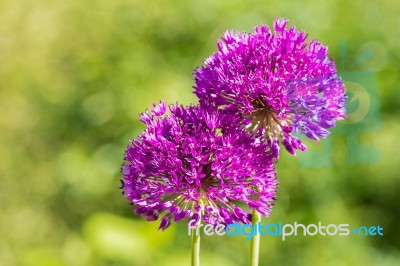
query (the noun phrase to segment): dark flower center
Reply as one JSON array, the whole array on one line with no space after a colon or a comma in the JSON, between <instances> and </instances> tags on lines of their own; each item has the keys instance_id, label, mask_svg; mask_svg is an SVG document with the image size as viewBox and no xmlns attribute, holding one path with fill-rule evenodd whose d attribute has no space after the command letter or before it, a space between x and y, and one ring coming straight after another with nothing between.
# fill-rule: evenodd
<instances>
[{"instance_id":1,"label":"dark flower center","mask_svg":"<svg viewBox=\"0 0 400 266\"><path fill-rule=\"evenodd\" d=\"M201 181L201 186L203 190L207 191L208 188L217 186L220 184L220 180L218 180L214 175L213 177L211 167L212 163L207 163L209 164L204 165L202 171L202 173L206 175Z\"/></svg>"},{"instance_id":2,"label":"dark flower center","mask_svg":"<svg viewBox=\"0 0 400 266\"><path fill-rule=\"evenodd\" d=\"M282 135L283 127L288 124L288 120L286 119L279 118L276 111L261 98L259 98L253 101L253 113L244 115L244 117L250 120L250 123L245 127L251 132L256 133L261 129L265 129L264 138L272 137L277 137L278 135Z\"/></svg>"}]
</instances>

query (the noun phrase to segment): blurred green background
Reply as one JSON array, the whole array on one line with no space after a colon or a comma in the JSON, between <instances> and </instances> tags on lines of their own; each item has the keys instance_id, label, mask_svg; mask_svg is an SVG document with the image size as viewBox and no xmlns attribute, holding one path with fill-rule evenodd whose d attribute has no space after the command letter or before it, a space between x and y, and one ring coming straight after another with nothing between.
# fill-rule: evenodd
<instances>
[{"instance_id":1,"label":"blurred green background","mask_svg":"<svg viewBox=\"0 0 400 266\"><path fill-rule=\"evenodd\" d=\"M285 241L272 237L261 237L261 265L400 265L400 233L399 226L400 198L399 154L400 52L400 2L396 0L370 1L209 1L158 1L117 0L99 1L1 0L0 5L0 265L43 265L47 266L76 265L190 265L190 242L185 224L175 224L165 232L157 231L158 223L149 223L133 215L131 207L120 194L119 182L124 150L130 139L137 136L144 128L138 121L138 114L162 98L169 103L195 103L196 99L192 93L192 72L208 55L216 50L216 39L227 29L250 31L256 25L264 23L271 25L274 18L279 16L288 18L290 22L329 46L331 55L340 63L339 40L348 40L346 62L354 62L368 49L374 54L352 70L370 69L376 72L382 123L378 130L359 134L359 142L378 148L381 158L378 164L349 164L347 156L346 136L330 137L333 144L332 167L312 169L301 167L299 156L295 158L283 155L278 165L280 184L277 200L271 217L262 222L339 223L348 223L354 226L377 225L384 227L384 237L321 237L290 237ZM201 255L202 265L246 265L249 258L249 244L244 237L202 237ZM321 146L309 142L311 151Z\"/></svg>"}]
</instances>

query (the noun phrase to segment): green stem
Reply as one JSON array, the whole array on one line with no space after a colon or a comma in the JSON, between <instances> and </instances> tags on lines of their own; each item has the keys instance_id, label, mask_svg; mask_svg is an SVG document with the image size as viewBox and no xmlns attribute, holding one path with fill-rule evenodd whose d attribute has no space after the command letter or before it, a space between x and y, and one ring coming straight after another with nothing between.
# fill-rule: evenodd
<instances>
[{"instance_id":1,"label":"green stem","mask_svg":"<svg viewBox=\"0 0 400 266\"><path fill-rule=\"evenodd\" d=\"M198 236L196 233L196 228L192 230L192 248L191 261L191 265L194 266L200 266L200 229ZM199 223L201 220L200 218Z\"/></svg>"},{"instance_id":2,"label":"green stem","mask_svg":"<svg viewBox=\"0 0 400 266\"><path fill-rule=\"evenodd\" d=\"M257 231L257 235L256 233L251 240L251 252L250 265L253 266L258 266L259 258L259 249L260 235ZM254 208L253 210L252 217L252 226L254 229L256 224L257 225L261 220L261 216L259 212Z\"/></svg>"}]
</instances>

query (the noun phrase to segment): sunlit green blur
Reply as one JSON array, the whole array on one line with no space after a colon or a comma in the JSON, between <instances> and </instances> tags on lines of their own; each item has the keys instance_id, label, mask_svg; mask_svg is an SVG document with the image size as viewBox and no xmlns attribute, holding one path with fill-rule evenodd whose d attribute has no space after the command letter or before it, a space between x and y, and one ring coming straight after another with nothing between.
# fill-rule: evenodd
<instances>
[{"instance_id":1,"label":"sunlit green blur","mask_svg":"<svg viewBox=\"0 0 400 266\"><path fill-rule=\"evenodd\" d=\"M376 73L380 110L381 127L358 135L358 142L378 149L381 158L378 163L350 164L346 136L331 137L332 149L331 168L302 168L299 157L282 156L278 163L280 185L276 204L269 219L263 219L263 223L345 223L357 226L379 225L384 228L384 237L322 237L290 237L285 241L272 237L261 237L260 265L400 265L400 232L399 228L400 176L398 172L400 161L400 110L400 63L400 2L396 0L368 1L216 1L157 1L120 0L56 1L2 0L0 4L0 265L46 266L115 265L190 265L190 241L185 224L174 224L164 232L157 231L158 222L149 223L134 215L131 207L121 195L119 180L124 150L130 139L135 137L145 128L138 120L138 114L161 99L169 103L194 103L192 71L211 53L216 50L216 39L227 29L251 31L254 26L263 23L271 24L275 17L287 17L291 24L306 31L311 39L318 39L329 46L330 53L341 70L339 40L347 41L345 70L350 72L368 69ZM201 258L202 265L247 265L249 258L249 242L243 237L202 237ZM351 69L352 64L368 49L373 55ZM322 145L309 143L310 150L318 150Z\"/></svg>"}]
</instances>

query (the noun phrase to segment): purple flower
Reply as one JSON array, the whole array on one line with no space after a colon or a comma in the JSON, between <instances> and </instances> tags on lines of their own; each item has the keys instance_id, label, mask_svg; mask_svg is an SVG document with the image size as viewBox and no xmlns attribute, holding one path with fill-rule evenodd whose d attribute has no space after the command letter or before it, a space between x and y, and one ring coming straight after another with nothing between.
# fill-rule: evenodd
<instances>
[{"instance_id":1,"label":"purple flower","mask_svg":"<svg viewBox=\"0 0 400 266\"><path fill-rule=\"evenodd\" d=\"M250 209L255 208L263 215L268 216L275 196L277 184L272 154L266 152L267 144L244 130L236 126L241 118L236 115L214 109L213 111L202 109L197 106L184 107L180 105L172 105L167 108L165 103L160 103L151 110L141 114L141 120L148 126L138 138L131 141L125 153L125 161L122 167L123 176L122 185L123 192L128 200L136 207L135 213L146 217L148 221L156 220L161 216L160 229L165 230L171 223L186 218L198 220L202 218L207 223L215 225L219 223L226 224L237 222L250 223L251 216L241 207L247 205ZM241 201L241 205L236 204Z\"/></svg>"},{"instance_id":2,"label":"purple flower","mask_svg":"<svg viewBox=\"0 0 400 266\"><path fill-rule=\"evenodd\" d=\"M203 106L233 111L241 114L243 123L249 131L263 134L277 158L279 154L279 140L292 155L297 148L303 151L307 148L293 133L302 133L312 139L317 140L321 137L325 138L329 133L328 128L335 126L335 120L345 118L345 103L346 95L342 80L338 77L334 61L328 57L327 47L314 40L307 42L307 35L294 27L286 28L287 21L283 19L277 19L274 23L274 34L268 27L263 25L255 28L254 34L226 32L218 42L218 51L205 60L204 66L197 69L194 74L196 79L195 92Z\"/></svg>"}]
</instances>

